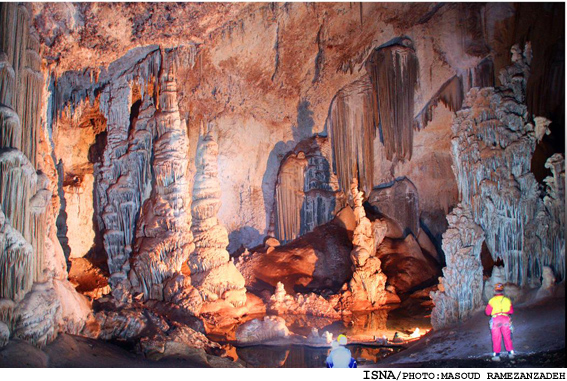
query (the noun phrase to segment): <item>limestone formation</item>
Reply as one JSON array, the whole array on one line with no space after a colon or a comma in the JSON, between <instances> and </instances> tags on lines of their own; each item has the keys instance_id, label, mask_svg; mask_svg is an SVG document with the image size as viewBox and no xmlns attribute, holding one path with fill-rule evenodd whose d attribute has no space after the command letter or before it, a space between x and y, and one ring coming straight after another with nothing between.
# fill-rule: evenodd
<instances>
[{"instance_id":1,"label":"limestone formation","mask_svg":"<svg viewBox=\"0 0 567 381\"><path fill-rule=\"evenodd\" d=\"M14 324L13 333L14 337L30 342L37 346L43 346L54 339L57 335L58 329L57 323L61 314L60 310L61 306L60 301L56 298L56 294L52 284L47 283L36 283L32 289L26 296L22 302L18 304L14 311Z\"/></svg>"},{"instance_id":2,"label":"limestone formation","mask_svg":"<svg viewBox=\"0 0 567 381\"><path fill-rule=\"evenodd\" d=\"M10 335L10 331L7 325L4 323L0 321L0 348L2 348L8 344Z\"/></svg>"},{"instance_id":3,"label":"limestone formation","mask_svg":"<svg viewBox=\"0 0 567 381\"><path fill-rule=\"evenodd\" d=\"M193 220L191 229L194 235L195 249L189 256L188 264L191 271L192 284L199 290L204 301L213 302L219 299L225 300L236 307L244 305L246 301L246 290L244 286L244 279L230 258L226 248L228 244L228 235L226 229L218 221L217 214L221 203L220 199L221 195L217 164L218 146L212 135L210 129L200 136L196 157L196 165L197 169L193 191L193 201L191 209Z\"/></svg>"},{"instance_id":4,"label":"limestone formation","mask_svg":"<svg viewBox=\"0 0 567 381\"><path fill-rule=\"evenodd\" d=\"M536 298L544 298L553 295L555 283L555 277L553 272L551 268L545 265L542 272L542 279L541 286L538 290Z\"/></svg>"},{"instance_id":5,"label":"limestone formation","mask_svg":"<svg viewBox=\"0 0 567 381\"><path fill-rule=\"evenodd\" d=\"M491 277L484 282L484 293L483 291L484 302L488 302L494 295L494 289L496 284L501 283L506 284L504 266L493 266Z\"/></svg>"},{"instance_id":6,"label":"limestone formation","mask_svg":"<svg viewBox=\"0 0 567 381\"><path fill-rule=\"evenodd\" d=\"M363 192L359 192L358 187L358 181L354 177L351 184L351 194L354 201L354 212L357 225L353 233L353 249L351 253L351 258L353 265L353 276L349 284L349 289L352 294L353 304L352 310L374 308L386 304L386 296L385 285L387 278L381 269L381 262L376 255L376 248L383 241L385 234L385 228L380 221L371 222L367 217L362 204L363 200Z\"/></svg>"},{"instance_id":7,"label":"limestone formation","mask_svg":"<svg viewBox=\"0 0 567 381\"><path fill-rule=\"evenodd\" d=\"M454 169L463 206L469 207L475 222L484 230L487 247L496 261L500 257L504 262L506 281L524 286L540 279L543 266L550 266L556 270L561 280L564 276L565 267L564 256L565 239L564 228L564 206L553 207L542 202L540 187L531 171L531 159L537 143L543 137L548 123L537 117L534 123L528 115L525 96L527 80L530 72L531 48L527 43L523 53L516 45L512 50L512 65L500 73L501 87L493 88L471 89L453 124L453 153ZM564 198L559 187L555 193L552 185L548 191L547 200ZM559 184L561 175L561 164L556 175L558 181L550 184ZM553 160L562 162L557 155Z\"/></svg>"},{"instance_id":8,"label":"limestone formation","mask_svg":"<svg viewBox=\"0 0 567 381\"><path fill-rule=\"evenodd\" d=\"M316 227L328 222L334 217L337 211L344 206L341 194L338 190L338 184L337 179L332 170L329 140L323 137L316 136L299 143L292 152L285 157L280 167L277 179L274 211L275 215L275 237L283 243L291 241L311 231Z\"/></svg>"},{"instance_id":9,"label":"limestone formation","mask_svg":"<svg viewBox=\"0 0 567 381\"><path fill-rule=\"evenodd\" d=\"M268 289L271 295L278 282L282 282L289 293L296 292L307 293L311 292L320 293L325 290L337 292L341 289L342 285L352 277L350 254L352 243L348 233L354 229L351 225L347 228L341 218L345 213L341 211L337 217L330 222L319 227L297 239L284 245L253 250L248 253L243 254L237 259L236 266L244 277L248 289L257 293ZM348 207L342 210L351 210Z\"/></svg>"},{"instance_id":10,"label":"limestone formation","mask_svg":"<svg viewBox=\"0 0 567 381\"><path fill-rule=\"evenodd\" d=\"M431 297L435 305L431 315L432 326L436 329L456 323L467 319L482 303L483 279L483 270L480 258L480 254L484 237L482 229L474 222L471 211L467 207L460 204L447 216L449 228L443 235L443 249L447 264L443 271L443 278L440 278L440 286L439 291L431 292Z\"/></svg>"},{"instance_id":11,"label":"limestone formation","mask_svg":"<svg viewBox=\"0 0 567 381\"><path fill-rule=\"evenodd\" d=\"M265 316L263 320L255 319L249 321L239 326L236 331L236 339L239 344L258 344L267 340L281 338L286 338L290 336L290 333L283 318L278 316Z\"/></svg>"},{"instance_id":12,"label":"limestone formation","mask_svg":"<svg viewBox=\"0 0 567 381\"><path fill-rule=\"evenodd\" d=\"M221 348L220 344L211 341L205 335L186 326L180 326L172 329L167 335L161 332L151 337L144 337L140 342L141 349L145 356L155 361L168 357L184 358L182 357L193 358L198 353L195 349L203 350L207 353L221 353ZM203 363L207 362L205 357Z\"/></svg>"},{"instance_id":13,"label":"limestone formation","mask_svg":"<svg viewBox=\"0 0 567 381\"><path fill-rule=\"evenodd\" d=\"M88 324L83 332L86 336L93 338L99 338L105 340L112 340L117 339L126 341L139 338L142 332L146 329L150 322L143 310L135 309L124 309L119 311L101 311L95 314L94 319Z\"/></svg>"},{"instance_id":14,"label":"limestone formation","mask_svg":"<svg viewBox=\"0 0 567 381\"><path fill-rule=\"evenodd\" d=\"M335 318L339 318L340 315L325 298L319 295L312 293L306 295L300 294L293 296L286 293L283 283L279 282L274 293L270 298L267 305L267 312L282 315L308 315Z\"/></svg>"},{"instance_id":15,"label":"limestone formation","mask_svg":"<svg viewBox=\"0 0 567 381\"><path fill-rule=\"evenodd\" d=\"M176 85L172 67L169 72L161 78L160 106L155 116L155 140L153 144L153 172L152 191L149 199L145 201L137 229L132 268L129 278L135 290L143 293L145 299L164 300L164 283L176 274L180 274L182 266L194 249L193 238L190 228L191 216L189 212L188 182L188 138L185 124L180 119L177 103ZM148 164L150 152L147 145L152 143L152 131L140 130L135 133L145 137L143 151L137 156L143 159L138 162L145 177L151 172L144 166ZM141 124L148 126L151 122Z\"/></svg>"},{"instance_id":16,"label":"limestone formation","mask_svg":"<svg viewBox=\"0 0 567 381\"><path fill-rule=\"evenodd\" d=\"M378 122L376 101L373 97L371 81L366 77L346 86L337 93L331 104L329 115L327 119L327 124L331 141L333 157L333 170L337 175L340 188L347 195L352 178L357 178L363 191L367 193L372 189L373 169L373 141L376 136L376 129Z\"/></svg>"},{"instance_id":17,"label":"limestone formation","mask_svg":"<svg viewBox=\"0 0 567 381\"><path fill-rule=\"evenodd\" d=\"M395 157L401 161L412 159L413 144L414 95L418 79L419 70L417 57L413 47L412 41L406 38L400 38L393 41L389 45L376 49L366 62L366 67L371 79L375 120L376 126L380 120L382 141L386 150L386 159L391 160Z\"/></svg>"},{"instance_id":18,"label":"limestone formation","mask_svg":"<svg viewBox=\"0 0 567 381\"><path fill-rule=\"evenodd\" d=\"M435 281L440 274L440 267L438 263L424 252L419 243L413 235L409 234L404 238L397 239L385 238L382 243L377 249L377 256L381 262L381 268L383 272L387 277L387 287L393 288L393 291L398 294L405 294L424 285Z\"/></svg>"},{"instance_id":19,"label":"limestone formation","mask_svg":"<svg viewBox=\"0 0 567 381\"><path fill-rule=\"evenodd\" d=\"M107 121L105 145L99 161L94 164L96 229L102 232L102 240L110 274L109 281L114 297L127 302L130 288L127 276L130 269L130 258L132 254L136 229L141 207L149 191L151 184L151 160L153 137L157 133L155 123L151 118L155 112L155 106L145 90L146 86L157 78L158 67L161 63L161 56L154 46L140 49L113 63L111 69L115 69L107 76L100 75L97 83L92 84L89 78L71 79L73 73L69 73L69 79L65 79L79 88L73 93L94 98L94 91L100 92L101 110ZM132 96L135 77L141 89L142 103L138 117L130 130L130 112L133 101ZM65 84L57 95L57 107L63 107L72 100L65 92Z\"/></svg>"},{"instance_id":20,"label":"limestone formation","mask_svg":"<svg viewBox=\"0 0 567 381\"><path fill-rule=\"evenodd\" d=\"M43 106L44 76L41 71L41 64L39 40L30 20L30 8L27 4L5 3L0 5L0 250L0 319L9 332L2 331L2 339L17 338L41 347L54 339L60 330L78 333L90 312L90 307L83 296L78 295L66 280L66 270L59 257L58 242L54 235L55 213L59 206L57 198L52 198L56 176L50 146L46 144L48 133L40 124Z\"/></svg>"}]
</instances>

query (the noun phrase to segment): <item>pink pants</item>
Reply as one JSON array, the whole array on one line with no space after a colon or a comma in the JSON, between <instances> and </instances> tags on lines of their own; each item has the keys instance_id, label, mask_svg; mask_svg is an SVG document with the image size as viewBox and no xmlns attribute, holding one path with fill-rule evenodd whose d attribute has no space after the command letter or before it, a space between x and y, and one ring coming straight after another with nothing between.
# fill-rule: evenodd
<instances>
[{"instance_id":1,"label":"pink pants","mask_svg":"<svg viewBox=\"0 0 567 381\"><path fill-rule=\"evenodd\" d=\"M503 336L505 348L508 352L513 350L513 346L510 328L510 317L503 315L493 317L491 332L492 336L493 348L494 353L500 353L501 349L501 340Z\"/></svg>"}]
</instances>

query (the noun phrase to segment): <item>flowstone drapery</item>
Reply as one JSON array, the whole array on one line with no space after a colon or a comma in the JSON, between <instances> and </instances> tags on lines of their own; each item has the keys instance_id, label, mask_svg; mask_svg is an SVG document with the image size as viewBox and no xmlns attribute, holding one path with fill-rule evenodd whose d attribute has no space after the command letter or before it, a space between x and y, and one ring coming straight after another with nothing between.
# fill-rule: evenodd
<instances>
[{"instance_id":1,"label":"flowstone drapery","mask_svg":"<svg viewBox=\"0 0 567 381\"><path fill-rule=\"evenodd\" d=\"M372 188L373 170L373 141L376 136L376 127L378 123L377 108L372 93L372 86L370 78L366 77L348 85L339 91L333 100L331 105L327 123L332 149L332 169L337 176L340 188L346 195L349 190L351 179L356 177L362 190L368 194Z\"/></svg>"},{"instance_id":2,"label":"flowstone drapery","mask_svg":"<svg viewBox=\"0 0 567 381\"><path fill-rule=\"evenodd\" d=\"M387 159L411 160L413 149L414 94L418 79L419 66L417 56L413 48L411 40L404 38L390 45L376 49L366 62L366 67L371 79L372 89L375 120L380 121L381 131Z\"/></svg>"},{"instance_id":3,"label":"flowstone drapery","mask_svg":"<svg viewBox=\"0 0 567 381\"><path fill-rule=\"evenodd\" d=\"M145 201L141 217L137 228L132 267L129 277L135 291L143 292L145 299L164 300L164 286L167 280L180 273L182 265L194 248L192 234L190 229L191 219L189 211L188 186L188 160L187 155L189 143L185 124L180 118L177 103L176 84L171 70L160 78L161 86L159 109L155 116L155 120L140 124L147 128L152 124L156 135L153 153L153 183L152 192L149 199ZM150 159L152 136L151 129L140 129L135 132L135 137L140 136L140 141L131 152L138 157L138 173L142 173L142 179L151 174L147 167Z\"/></svg>"},{"instance_id":4,"label":"flowstone drapery","mask_svg":"<svg viewBox=\"0 0 567 381\"><path fill-rule=\"evenodd\" d=\"M330 153L331 147L327 138L316 136L299 143L293 151L285 157L281 164L277 179L274 211L275 217L275 237L283 243L288 242L311 231L316 227L328 222L335 216L336 212L343 206L343 202L336 177L331 170L330 161Z\"/></svg>"},{"instance_id":5,"label":"flowstone drapery","mask_svg":"<svg viewBox=\"0 0 567 381\"><path fill-rule=\"evenodd\" d=\"M552 170L553 176L546 179L548 189L545 195L531 171L531 161L536 145L548 131L548 121L538 117L532 122L525 103L526 83L530 72L531 50L528 42L523 53L516 45L512 49L512 65L500 72L501 87L493 88L471 89L454 121L452 147L453 165L462 204L447 217L450 224L449 229L443 236L443 244L448 266L443 270L442 289L432 295L435 305L432 314L432 324L437 328L465 319L479 306L482 289L482 267L480 259L481 230L494 260L503 259L505 281L520 286L539 286L544 266L550 266L560 279L565 277L564 172L564 158L558 154L549 159L546 165Z\"/></svg>"},{"instance_id":6,"label":"flowstone drapery","mask_svg":"<svg viewBox=\"0 0 567 381\"><path fill-rule=\"evenodd\" d=\"M246 292L244 279L233 263L226 249L229 243L227 231L218 221L217 214L221 204L220 198L221 194L220 183L218 179L218 146L209 129L200 136L195 163L197 169L193 191L193 202L191 208L193 220L191 228L194 238L195 248L194 252L190 254L188 264L191 271L192 284L198 289L205 301L212 302L222 299L227 301L236 307L244 305L246 301Z\"/></svg>"}]
</instances>

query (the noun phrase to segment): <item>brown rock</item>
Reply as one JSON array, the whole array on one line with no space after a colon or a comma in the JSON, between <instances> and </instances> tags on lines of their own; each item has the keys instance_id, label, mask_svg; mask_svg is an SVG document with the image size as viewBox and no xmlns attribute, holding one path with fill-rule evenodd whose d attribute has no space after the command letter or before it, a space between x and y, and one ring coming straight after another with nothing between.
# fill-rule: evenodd
<instances>
[{"instance_id":1,"label":"brown rock","mask_svg":"<svg viewBox=\"0 0 567 381\"><path fill-rule=\"evenodd\" d=\"M388 284L394 286L397 293L402 294L409 292L423 284L434 280L441 274L439 264L428 256L424 255L416 239L410 234L404 239L397 240L386 238L377 250L377 256L382 262L382 269L388 278Z\"/></svg>"}]
</instances>

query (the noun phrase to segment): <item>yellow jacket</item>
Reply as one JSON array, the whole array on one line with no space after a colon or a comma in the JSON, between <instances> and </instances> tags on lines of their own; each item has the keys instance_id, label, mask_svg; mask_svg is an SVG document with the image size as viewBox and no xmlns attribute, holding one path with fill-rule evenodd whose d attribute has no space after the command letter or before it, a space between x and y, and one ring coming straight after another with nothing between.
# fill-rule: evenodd
<instances>
[{"instance_id":1,"label":"yellow jacket","mask_svg":"<svg viewBox=\"0 0 567 381\"><path fill-rule=\"evenodd\" d=\"M513 307L510 299L502 295L497 295L491 298L486 307L485 312L488 315L494 316L501 315L511 315L513 312Z\"/></svg>"}]
</instances>

